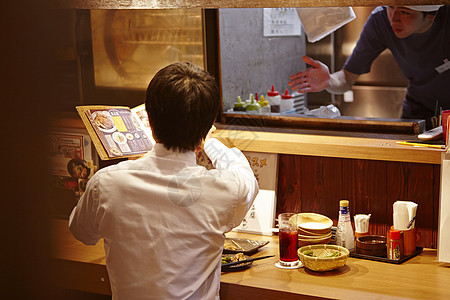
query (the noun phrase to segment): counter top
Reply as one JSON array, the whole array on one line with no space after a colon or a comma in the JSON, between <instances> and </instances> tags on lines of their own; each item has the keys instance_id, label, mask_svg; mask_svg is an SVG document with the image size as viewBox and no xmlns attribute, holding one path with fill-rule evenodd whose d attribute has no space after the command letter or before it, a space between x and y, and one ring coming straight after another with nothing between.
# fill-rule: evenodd
<instances>
[{"instance_id":1,"label":"counter top","mask_svg":"<svg viewBox=\"0 0 450 300\"><path fill-rule=\"evenodd\" d=\"M235 146L244 151L299 155L328 157L358 159L405 162L435 164L441 164L444 150L431 148L415 147L397 144L398 141L418 140L416 134L400 134L365 132L329 130L320 130L255 126L234 125L215 123L217 129L213 135L229 146ZM78 115L68 114L62 114L52 119L50 126L56 128L72 128L86 130Z\"/></svg>"},{"instance_id":2,"label":"counter top","mask_svg":"<svg viewBox=\"0 0 450 300\"><path fill-rule=\"evenodd\" d=\"M397 144L398 141L406 141L417 140L417 135L407 135L359 132L350 132L280 128L218 125L213 135L229 146L235 146L243 151L314 156L344 158L389 161L435 164L441 164L442 155L446 151L442 149L420 147L415 147Z\"/></svg>"},{"instance_id":3,"label":"counter top","mask_svg":"<svg viewBox=\"0 0 450 300\"><path fill-rule=\"evenodd\" d=\"M278 237L254 235L234 232L229 232L226 237L244 238L269 241L269 244L261 248L253 257L275 254L276 257L255 261L249 269L236 272L222 273L221 280L221 299L243 299L247 297L265 299L297 299L301 295L307 298L374 299L445 299L449 296L448 284L450 280L450 267L436 260L436 250L426 249L419 255L399 265L349 257L346 265L336 270L328 272L314 272L304 268L292 270L285 270L279 269L274 266L278 256ZM104 251L102 241L94 246L87 246L76 240L71 234L67 226L67 221L61 220L53 220L53 239L52 252L56 268L55 280L63 287L78 290L103 294L111 294L108 276L106 271Z\"/></svg>"}]
</instances>

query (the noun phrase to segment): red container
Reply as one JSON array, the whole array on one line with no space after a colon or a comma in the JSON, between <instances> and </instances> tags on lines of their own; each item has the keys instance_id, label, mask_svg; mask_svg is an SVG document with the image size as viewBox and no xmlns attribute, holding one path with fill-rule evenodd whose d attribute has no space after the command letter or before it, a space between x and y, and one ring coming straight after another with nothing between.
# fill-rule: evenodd
<instances>
[{"instance_id":1,"label":"red container","mask_svg":"<svg viewBox=\"0 0 450 300\"><path fill-rule=\"evenodd\" d=\"M280 256L280 260L286 262L292 262L298 260L298 256L297 249L298 238L297 231L293 231L286 229L281 229L279 232L279 242Z\"/></svg>"},{"instance_id":2,"label":"red container","mask_svg":"<svg viewBox=\"0 0 450 300\"><path fill-rule=\"evenodd\" d=\"M389 249L389 253L388 258L392 260L398 260L401 258L400 241L400 232L399 230L391 229L389 233L390 239L389 244L390 242Z\"/></svg>"}]
</instances>

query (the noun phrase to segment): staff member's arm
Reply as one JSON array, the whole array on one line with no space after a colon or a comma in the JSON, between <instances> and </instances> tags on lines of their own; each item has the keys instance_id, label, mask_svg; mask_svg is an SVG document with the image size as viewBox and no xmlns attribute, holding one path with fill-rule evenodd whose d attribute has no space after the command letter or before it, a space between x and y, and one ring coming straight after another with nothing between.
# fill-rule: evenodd
<instances>
[{"instance_id":1,"label":"staff member's arm","mask_svg":"<svg viewBox=\"0 0 450 300\"><path fill-rule=\"evenodd\" d=\"M330 74L329 69L326 65L319 61L313 59L304 55L303 60L312 67L291 76L289 84L293 90L297 90L301 93L314 92L319 92L325 90L333 94L342 94L351 88L358 78L359 75L343 70Z\"/></svg>"}]
</instances>

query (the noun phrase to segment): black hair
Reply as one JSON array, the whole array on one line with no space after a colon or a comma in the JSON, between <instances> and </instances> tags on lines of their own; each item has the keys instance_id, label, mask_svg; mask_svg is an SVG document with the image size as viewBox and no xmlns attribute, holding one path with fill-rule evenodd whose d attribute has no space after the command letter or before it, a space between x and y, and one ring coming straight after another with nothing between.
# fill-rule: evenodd
<instances>
[{"instance_id":1,"label":"black hair","mask_svg":"<svg viewBox=\"0 0 450 300\"><path fill-rule=\"evenodd\" d=\"M197 66L188 62L182 63L174 63L158 71L149 84L146 94L146 107L155 140L165 145L166 148L181 152L192 151L196 148L206 136L213 124L219 110L220 104L220 99L218 86L214 77L204 70Z\"/></svg>"},{"instance_id":2,"label":"black hair","mask_svg":"<svg viewBox=\"0 0 450 300\"><path fill-rule=\"evenodd\" d=\"M424 19L429 15L433 16L437 16L438 12L438 10L434 11L426 12L421 12L423 13L423 17Z\"/></svg>"},{"instance_id":3,"label":"black hair","mask_svg":"<svg viewBox=\"0 0 450 300\"><path fill-rule=\"evenodd\" d=\"M436 10L435 11L423 12L423 16L425 19L428 15L435 16L436 18L436 19L444 13L440 13L440 11L444 11L446 9L446 5L444 5L440 7Z\"/></svg>"}]
</instances>

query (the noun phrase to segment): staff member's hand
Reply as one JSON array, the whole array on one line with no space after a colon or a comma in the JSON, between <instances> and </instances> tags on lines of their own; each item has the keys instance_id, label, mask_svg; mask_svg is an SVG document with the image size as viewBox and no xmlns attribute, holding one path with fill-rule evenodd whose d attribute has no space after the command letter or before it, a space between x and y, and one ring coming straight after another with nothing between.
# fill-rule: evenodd
<instances>
[{"instance_id":1,"label":"staff member's hand","mask_svg":"<svg viewBox=\"0 0 450 300\"><path fill-rule=\"evenodd\" d=\"M319 61L313 59L307 56L304 56L303 59L306 64L311 65L311 67L305 70L290 76L291 81L287 84L292 87L292 90L297 90L301 93L314 92L318 92L323 90L329 87L330 83L330 74L329 69L326 65Z\"/></svg>"}]
</instances>

